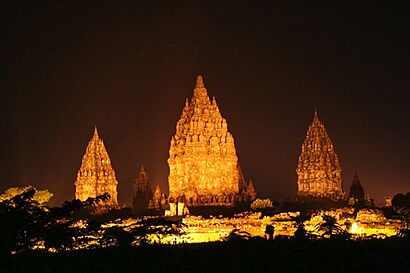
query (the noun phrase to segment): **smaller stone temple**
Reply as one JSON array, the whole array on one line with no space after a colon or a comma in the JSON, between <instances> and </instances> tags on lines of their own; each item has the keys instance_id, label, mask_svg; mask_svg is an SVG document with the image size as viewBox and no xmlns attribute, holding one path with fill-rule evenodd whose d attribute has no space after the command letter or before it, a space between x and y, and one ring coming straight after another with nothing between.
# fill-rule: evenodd
<instances>
[{"instance_id":1,"label":"smaller stone temple","mask_svg":"<svg viewBox=\"0 0 410 273\"><path fill-rule=\"evenodd\" d=\"M246 190L245 197L245 202L247 202L249 203L255 200L257 195L254 187L253 182L254 181L250 180Z\"/></svg>"},{"instance_id":2,"label":"smaller stone temple","mask_svg":"<svg viewBox=\"0 0 410 273\"><path fill-rule=\"evenodd\" d=\"M239 183L239 186L241 194L239 199L241 203L249 204L255 200L257 195L252 181L251 178L247 184L245 177L239 164L238 162Z\"/></svg>"},{"instance_id":3,"label":"smaller stone temple","mask_svg":"<svg viewBox=\"0 0 410 273\"><path fill-rule=\"evenodd\" d=\"M344 199L344 194L342 185L341 168L338 157L332 142L323 124L319 119L317 111L315 109L313 121L308 129L306 137L302 146L301 153L299 157L298 165L296 170L297 174L297 186L298 190L297 194L298 200L302 200L320 198L324 198L334 200L339 200Z\"/></svg>"},{"instance_id":4,"label":"smaller stone temple","mask_svg":"<svg viewBox=\"0 0 410 273\"><path fill-rule=\"evenodd\" d=\"M161 191L159 185L156 186L154 193L152 191L149 172L146 171L142 165L140 171L134 180L133 185L133 210L134 214L139 215L149 215L156 214L163 211L167 208L168 204L167 195Z\"/></svg>"},{"instance_id":5,"label":"smaller stone temple","mask_svg":"<svg viewBox=\"0 0 410 273\"><path fill-rule=\"evenodd\" d=\"M111 164L110 158L107 152L102 139L101 139L98 134L96 126L95 128L93 136L89 142L82 160L80 168L77 175L77 179L75 182L75 198L85 202L89 197L93 198L107 193L111 196L107 203L113 206L118 206L117 195L117 188L118 182L115 175L115 172Z\"/></svg>"},{"instance_id":6,"label":"smaller stone temple","mask_svg":"<svg viewBox=\"0 0 410 273\"><path fill-rule=\"evenodd\" d=\"M153 196L149 180L149 174L144 168L142 164L140 171L138 175L134 180L133 187L133 210L135 214L142 214L148 210L151 201Z\"/></svg>"},{"instance_id":7,"label":"smaller stone temple","mask_svg":"<svg viewBox=\"0 0 410 273\"><path fill-rule=\"evenodd\" d=\"M151 201L150 200L149 208L157 211L161 211L166 209L168 205L168 198L166 194L162 192L158 184L155 189L153 197Z\"/></svg>"},{"instance_id":8,"label":"smaller stone temple","mask_svg":"<svg viewBox=\"0 0 410 273\"><path fill-rule=\"evenodd\" d=\"M361 184L358 176L356 171L355 170L352 183L350 188L349 197L349 203L360 207L365 205L366 200L365 199L365 195L364 190Z\"/></svg>"}]
</instances>

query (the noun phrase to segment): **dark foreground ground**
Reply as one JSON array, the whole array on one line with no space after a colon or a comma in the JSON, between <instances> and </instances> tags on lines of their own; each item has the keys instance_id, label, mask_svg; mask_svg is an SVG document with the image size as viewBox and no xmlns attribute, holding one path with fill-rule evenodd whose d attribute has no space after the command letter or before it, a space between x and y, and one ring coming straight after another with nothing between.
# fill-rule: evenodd
<instances>
[{"instance_id":1,"label":"dark foreground ground","mask_svg":"<svg viewBox=\"0 0 410 273\"><path fill-rule=\"evenodd\" d=\"M1 262L0 272L4 273L9 272L98 272L102 273L115 272L159 272L163 273L174 272L304 272L360 272L410 272L410 240L387 239L387 240L353 241L342 241L328 240L301 242L290 240L277 240L270 242L258 240L252 241L239 241L235 242L169 246L147 246L135 248L115 248L100 250L76 251L68 253L52 254L35 252L8 257Z\"/></svg>"}]
</instances>

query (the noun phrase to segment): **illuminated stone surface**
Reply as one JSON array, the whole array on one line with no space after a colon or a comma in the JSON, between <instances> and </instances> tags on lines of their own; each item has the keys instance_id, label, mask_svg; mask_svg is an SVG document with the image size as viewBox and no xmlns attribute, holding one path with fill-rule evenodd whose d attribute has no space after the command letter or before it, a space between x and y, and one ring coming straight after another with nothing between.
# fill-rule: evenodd
<instances>
[{"instance_id":1,"label":"illuminated stone surface","mask_svg":"<svg viewBox=\"0 0 410 273\"><path fill-rule=\"evenodd\" d=\"M327 133L324 125L319 119L317 112L315 111L313 121L309 128L304 142L302 146L302 150L300 155L296 172L298 179L297 183L298 191L298 198L306 198L313 197L328 198L336 200L344 197L344 193L342 188L341 169L338 158L331 140Z\"/></svg>"},{"instance_id":2,"label":"illuminated stone surface","mask_svg":"<svg viewBox=\"0 0 410 273\"><path fill-rule=\"evenodd\" d=\"M90 197L94 198L97 196L107 193L111 196L109 202L112 205L118 205L117 196L117 186L118 182L116 179L114 169L112 168L111 161L104 145L103 141L99 136L96 128L95 128L93 137L89 142L84 155L82 159L82 163L77 175L77 179L75 183L76 190L75 191L75 198L83 201Z\"/></svg>"},{"instance_id":3,"label":"illuminated stone surface","mask_svg":"<svg viewBox=\"0 0 410 273\"><path fill-rule=\"evenodd\" d=\"M140 214L147 210L149 207L150 202L152 199L153 195L150 184L149 179L149 173L145 170L143 166L141 166L141 169L138 175L134 180L133 187L134 192L133 199L133 207L134 213Z\"/></svg>"},{"instance_id":4,"label":"illuminated stone surface","mask_svg":"<svg viewBox=\"0 0 410 273\"><path fill-rule=\"evenodd\" d=\"M253 185L248 189L252 196L247 198L247 185L239 168L233 137L229 131L226 120L222 117L215 99L210 100L201 76L198 76L191 100L187 99L180 118L176 127L176 132L171 141L168 163L170 171L168 180L169 186L170 202L181 201L190 206L202 206L215 205L232 206L247 199L255 198Z\"/></svg>"}]
</instances>

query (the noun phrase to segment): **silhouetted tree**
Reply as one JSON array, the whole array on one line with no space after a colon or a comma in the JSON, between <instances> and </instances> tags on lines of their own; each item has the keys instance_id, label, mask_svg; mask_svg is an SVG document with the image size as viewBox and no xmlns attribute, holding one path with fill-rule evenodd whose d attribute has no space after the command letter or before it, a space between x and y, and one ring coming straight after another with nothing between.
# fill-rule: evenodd
<instances>
[{"instance_id":1,"label":"silhouetted tree","mask_svg":"<svg viewBox=\"0 0 410 273\"><path fill-rule=\"evenodd\" d=\"M72 227L75 220L72 216L74 212L78 211L88 206L91 206L99 202L107 200L110 196L105 195L82 202L78 200L74 200L70 202L65 202L62 207L50 208L40 204L37 200L43 200L36 194L37 190L33 187L28 187L26 190L10 198L4 198L0 205L0 249L2 253L8 254L12 252L18 253L30 250L37 247L42 247L43 244L46 249L64 250L70 249L74 246L76 237L80 237L80 230Z\"/></svg>"},{"instance_id":2,"label":"silhouetted tree","mask_svg":"<svg viewBox=\"0 0 410 273\"><path fill-rule=\"evenodd\" d=\"M161 243L161 239L166 236L171 235L179 236L185 234L184 229L182 229L186 226L182 223L182 219L174 220L170 220L163 218L150 218L139 222L139 225L130 229L130 233L135 237L137 241L141 244L147 243L148 238L154 236L158 239L158 243Z\"/></svg>"},{"instance_id":3,"label":"silhouetted tree","mask_svg":"<svg viewBox=\"0 0 410 273\"><path fill-rule=\"evenodd\" d=\"M110 246L127 247L131 246L131 245L135 239L131 232L129 232L125 231L122 227L114 226L115 227L110 227L104 230L104 232L101 239L102 241L102 245L106 247Z\"/></svg>"},{"instance_id":4,"label":"silhouetted tree","mask_svg":"<svg viewBox=\"0 0 410 273\"><path fill-rule=\"evenodd\" d=\"M305 226L303 222L299 222L296 230L294 234L294 238L298 240L304 240L308 239L307 234L307 230L306 232Z\"/></svg>"},{"instance_id":5,"label":"silhouetted tree","mask_svg":"<svg viewBox=\"0 0 410 273\"><path fill-rule=\"evenodd\" d=\"M247 232L243 231L239 231L241 230L234 228L224 239L224 241L232 242L235 241L249 240L251 237L251 235Z\"/></svg>"},{"instance_id":6,"label":"silhouetted tree","mask_svg":"<svg viewBox=\"0 0 410 273\"><path fill-rule=\"evenodd\" d=\"M108 200L110 196L108 194L104 194L95 198L89 198L85 201L75 200L65 202L61 207L57 207L50 209L48 220L44 227L44 242L46 249L54 249L58 251L63 250L69 250L78 245L85 244L91 240L90 238L98 238L98 231L102 225L94 221L89 221L86 228L79 228L73 227L74 223L79 220L78 216L81 212Z\"/></svg>"},{"instance_id":7,"label":"silhouetted tree","mask_svg":"<svg viewBox=\"0 0 410 273\"><path fill-rule=\"evenodd\" d=\"M337 222L336 218L332 216L327 215L323 215L323 222L319 223L315 226L315 231L320 232L323 238L328 238L332 237L336 235L342 235L346 233L346 232Z\"/></svg>"},{"instance_id":8,"label":"silhouetted tree","mask_svg":"<svg viewBox=\"0 0 410 273\"><path fill-rule=\"evenodd\" d=\"M0 247L3 253L20 252L32 249L42 237L43 233L43 228L47 218L48 210L33 199L36 191L34 188L29 188L24 192L2 202L0 202Z\"/></svg>"},{"instance_id":9,"label":"silhouetted tree","mask_svg":"<svg viewBox=\"0 0 410 273\"><path fill-rule=\"evenodd\" d=\"M386 218L389 219L393 217L395 213L394 207L390 206L388 207L383 207L382 210L383 208L383 213Z\"/></svg>"},{"instance_id":10,"label":"silhouetted tree","mask_svg":"<svg viewBox=\"0 0 410 273\"><path fill-rule=\"evenodd\" d=\"M53 194L47 190L39 190L32 186L26 186L24 187L12 187L6 190L5 191L1 196L0 194L0 202L14 198L14 197L32 189L35 191L33 196L31 198L32 200L37 202L42 205L46 204L51 198L52 198Z\"/></svg>"},{"instance_id":11,"label":"silhouetted tree","mask_svg":"<svg viewBox=\"0 0 410 273\"><path fill-rule=\"evenodd\" d=\"M48 225L45 230L44 235L44 245L47 250L55 249L56 251L67 250L71 250L75 246L76 242L76 238L81 234L78 229L72 228L69 226L73 223L69 222L57 224L52 225Z\"/></svg>"},{"instance_id":12,"label":"silhouetted tree","mask_svg":"<svg viewBox=\"0 0 410 273\"><path fill-rule=\"evenodd\" d=\"M409 238L410 236L410 209L408 208L403 208L400 210L400 214L402 219L402 223L399 230L399 235L400 237Z\"/></svg>"},{"instance_id":13,"label":"silhouetted tree","mask_svg":"<svg viewBox=\"0 0 410 273\"><path fill-rule=\"evenodd\" d=\"M401 193L396 194L393 198L392 203L394 207L399 208L410 208L410 192L409 192L405 194Z\"/></svg>"}]
</instances>

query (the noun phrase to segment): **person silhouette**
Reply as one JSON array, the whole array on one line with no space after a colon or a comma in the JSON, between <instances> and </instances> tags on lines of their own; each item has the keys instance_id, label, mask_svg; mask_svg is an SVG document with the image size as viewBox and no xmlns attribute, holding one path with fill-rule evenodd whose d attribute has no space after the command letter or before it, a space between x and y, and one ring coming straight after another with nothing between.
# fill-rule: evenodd
<instances>
[{"instance_id":1,"label":"person silhouette","mask_svg":"<svg viewBox=\"0 0 410 273\"><path fill-rule=\"evenodd\" d=\"M269 225L266 226L265 231L265 236L266 240L273 240L274 230L274 226L269 224Z\"/></svg>"}]
</instances>

